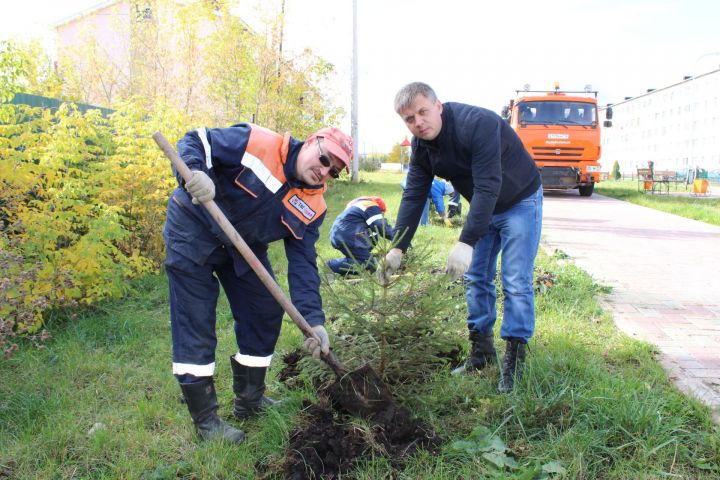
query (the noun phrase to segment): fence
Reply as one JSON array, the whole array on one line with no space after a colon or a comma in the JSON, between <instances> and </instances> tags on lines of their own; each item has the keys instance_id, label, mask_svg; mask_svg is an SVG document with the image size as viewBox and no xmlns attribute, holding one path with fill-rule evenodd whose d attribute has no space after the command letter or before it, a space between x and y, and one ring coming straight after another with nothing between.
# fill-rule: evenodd
<instances>
[{"instance_id":1,"label":"fence","mask_svg":"<svg viewBox=\"0 0 720 480\"><path fill-rule=\"evenodd\" d=\"M88 104L72 102L48 97L23 93L16 93L13 98L9 103L11 104L26 105L48 109L54 112L59 108L62 103L72 103L77 106L78 110L83 114L92 109L100 110L103 116L107 116L115 111L111 109Z\"/></svg>"}]
</instances>

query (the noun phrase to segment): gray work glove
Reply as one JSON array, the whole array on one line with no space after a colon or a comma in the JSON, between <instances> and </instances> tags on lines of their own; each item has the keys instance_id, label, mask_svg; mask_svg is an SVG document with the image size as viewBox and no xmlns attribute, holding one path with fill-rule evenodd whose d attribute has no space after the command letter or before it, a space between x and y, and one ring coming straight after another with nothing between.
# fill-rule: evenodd
<instances>
[{"instance_id":1,"label":"gray work glove","mask_svg":"<svg viewBox=\"0 0 720 480\"><path fill-rule=\"evenodd\" d=\"M312 331L316 334L320 341L312 337L305 338L304 346L313 357L317 359L320 358L321 352L328 355L330 346L328 333L323 325L318 325L313 327L312 326Z\"/></svg>"},{"instance_id":2,"label":"gray work glove","mask_svg":"<svg viewBox=\"0 0 720 480\"><path fill-rule=\"evenodd\" d=\"M390 277L398 271L400 267L403 254L402 250L397 248L393 248L386 254L384 264L377 272L380 282L384 285L390 282Z\"/></svg>"},{"instance_id":3,"label":"gray work glove","mask_svg":"<svg viewBox=\"0 0 720 480\"><path fill-rule=\"evenodd\" d=\"M214 199L215 193L215 185L208 175L202 171L193 171L193 176L185 185L186 190L193 196L192 203L196 205L202 202L203 203Z\"/></svg>"},{"instance_id":4,"label":"gray work glove","mask_svg":"<svg viewBox=\"0 0 720 480\"><path fill-rule=\"evenodd\" d=\"M446 270L453 280L456 280L466 273L472 260L473 248L469 245L462 242L457 242L450 252L448 257Z\"/></svg>"}]
</instances>

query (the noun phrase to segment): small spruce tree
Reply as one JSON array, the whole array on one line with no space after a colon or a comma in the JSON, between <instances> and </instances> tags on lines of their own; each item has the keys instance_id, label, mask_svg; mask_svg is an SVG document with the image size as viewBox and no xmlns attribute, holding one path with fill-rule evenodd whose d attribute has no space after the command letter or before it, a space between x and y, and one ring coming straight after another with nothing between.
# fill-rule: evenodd
<instances>
[{"instance_id":1,"label":"small spruce tree","mask_svg":"<svg viewBox=\"0 0 720 480\"><path fill-rule=\"evenodd\" d=\"M332 328L335 332L333 349L349 369L355 369L369 363L387 384L421 383L430 371L459 362L463 349L466 311L463 285L459 282L453 282L439 269L430 264L430 253L427 245L410 249L404 257L402 271L384 285L375 274L364 270L355 275L325 283L323 298ZM384 256L393 245L383 239L375 249L379 268L383 268Z\"/></svg>"},{"instance_id":2,"label":"small spruce tree","mask_svg":"<svg viewBox=\"0 0 720 480\"><path fill-rule=\"evenodd\" d=\"M614 180L620 180L622 177L620 170L619 162L616 160L613 165L611 176Z\"/></svg>"}]
</instances>

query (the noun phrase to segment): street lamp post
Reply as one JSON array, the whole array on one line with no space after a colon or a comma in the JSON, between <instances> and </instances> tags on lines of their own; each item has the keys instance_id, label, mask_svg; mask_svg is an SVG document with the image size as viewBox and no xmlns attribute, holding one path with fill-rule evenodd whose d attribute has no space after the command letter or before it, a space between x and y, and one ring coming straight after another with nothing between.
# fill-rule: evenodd
<instances>
[{"instance_id":1,"label":"street lamp post","mask_svg":"<svg viewBox=\"0 0 720 480\"><path fill-rule=\"evenodd\" d=\"M358 145L359 141L358 128L358 60L357 45L358 41L357 30L357 0L353 0L352 5L353 9L352 22L352 28L353 50L352 56L351 105L351 135L355 146L352 165L351 179L353 183L359 182L359 162Z\"/></svg>"},{"instance_id":2,"label":"street lamp post","mask_svg":"<svg viewBox=\"0 0 720 480\"><path fill-rule=\"evenodd\" d=\"M400 156L401 172L405 171L404 166L403 155L404 147L410 147L411 143L408 140L406 136L404 140L400 145ZM408 157L408 164L409 162L409 155Z\"/></svg>"}]
</instances>

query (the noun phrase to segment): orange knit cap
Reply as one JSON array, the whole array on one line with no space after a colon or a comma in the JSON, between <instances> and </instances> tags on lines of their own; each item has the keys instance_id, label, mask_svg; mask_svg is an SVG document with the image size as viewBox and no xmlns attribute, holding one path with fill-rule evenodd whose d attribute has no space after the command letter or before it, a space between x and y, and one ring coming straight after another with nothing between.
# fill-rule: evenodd
<instances>
[{"instance_id":1,"label":"orange knit cap","mask_svg":"<svg viewBox=\"0 0 720 480\"><path fill-rule=\"evenodd\" d=\"M376 203L379 207L383 213L386 212L386 205L384 201L381 197L375 196L371 196L373 197L368 197L368 198Z\"/></svg>"}]
</instances>

